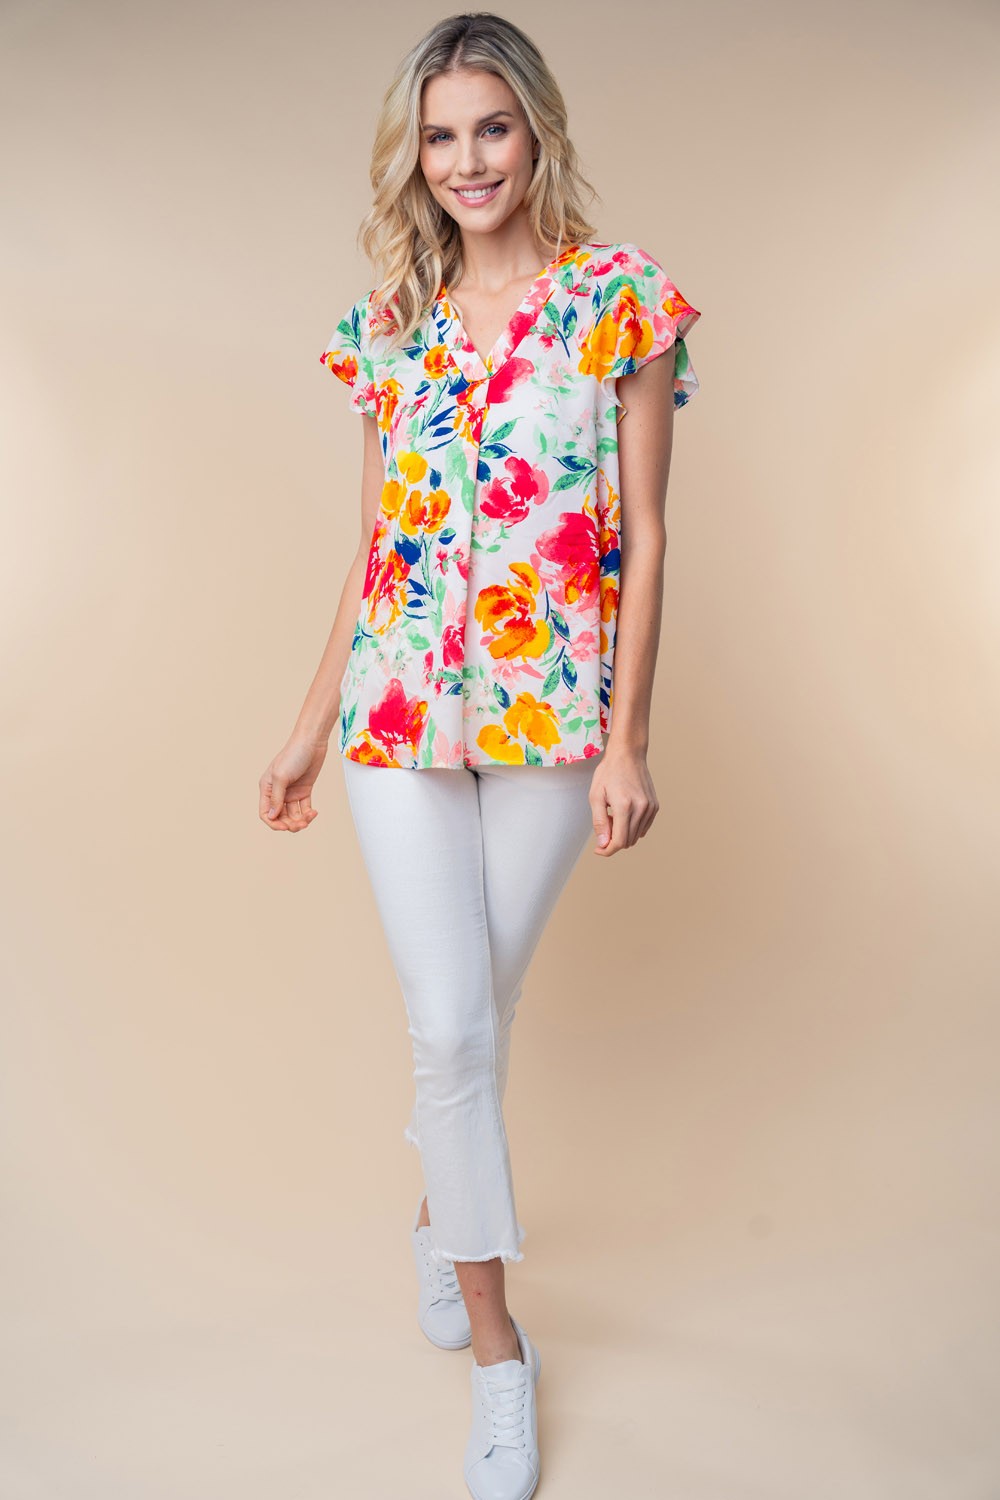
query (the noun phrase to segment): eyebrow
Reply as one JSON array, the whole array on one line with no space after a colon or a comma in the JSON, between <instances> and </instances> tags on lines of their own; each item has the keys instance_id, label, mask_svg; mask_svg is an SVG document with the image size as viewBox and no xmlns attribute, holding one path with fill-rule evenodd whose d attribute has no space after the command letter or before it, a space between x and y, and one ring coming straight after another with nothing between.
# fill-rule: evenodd
<instances>
[{"instance_id":1,"label":"eyebrow","mask_svg":"<svg viewBox=\"0 0 1000 1500\"><path fill-rule=\"evenodd\" d=\"M475 128L478 128L490 121L501 117L514 118L513 114L509 111L500 109L482 117L475 122ZM450 128L445 126L424 124L420 127L424 130L429 130L433 131L446 130Z\"/></svg>"}]
</instances>

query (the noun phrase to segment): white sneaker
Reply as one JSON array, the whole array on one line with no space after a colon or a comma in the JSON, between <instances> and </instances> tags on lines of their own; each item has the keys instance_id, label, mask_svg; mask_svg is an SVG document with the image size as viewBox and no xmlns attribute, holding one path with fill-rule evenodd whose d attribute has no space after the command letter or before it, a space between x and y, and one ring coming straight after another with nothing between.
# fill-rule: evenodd
<instances>
[{"instance_id":1,"label":"white sneaker","mask_svg":"<svg viewBox=\"0 0 1000 1500\"><path fill-rule=\"evenodd\" d=\"M418 1322L426 1337L440 1349L460 1349L471 1344L471 1326L453 1262L435 1259L431 1252L432 1239L430 1226L417 1227L423 1200L421 1197L411 1228L411 1242L420 1284L418 1308Z\"/></svg>"},{"instance_id":2,"label":"white sneaker","mask_svg":"<svg viewBox=\"0 0 1000 1500\"><path fill-rule=\"evenodd\" d=\"M540 1355L521 1326L512 1318L522 1357L482 1367L474 1361L471 1374L473 1405L472 1426L465 1453L464 1474L472 1500L528 1500L538 1484L540 1472L535 1386L540 1370Z\"/></svg>"}]
</instances>

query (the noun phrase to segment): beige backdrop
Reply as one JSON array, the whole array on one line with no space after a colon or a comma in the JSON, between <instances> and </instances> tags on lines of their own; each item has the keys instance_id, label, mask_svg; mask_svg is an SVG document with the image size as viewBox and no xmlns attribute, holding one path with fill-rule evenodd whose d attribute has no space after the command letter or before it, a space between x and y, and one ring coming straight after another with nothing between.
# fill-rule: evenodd
<instances>
[{"instance_id":1,"label":"beige backdrop","mask_svg":"<svg viewBox=\"0 0 1000 1500\"><path fill-rule=\"evenodd\" d=\"M507 1110L526 1260L508 1270L509 1303L544 1352L539 1398L544 1494L552 1500L993 1500L1000 1492L998 1403L1000 735L998 149L998 9L979 3L512 5L558 71L604 238L637 240L704 314L689 343L703 390L677 418L663 631L650 762L663 809L650 836L611 861L582 857L538 953L518 1016ZM375 110L398 55L447 10L427 5L8 3L2 9L5 685L0 1493L4 1500L434 1500L461 1495L470 1355L436 1351L417 1330L408 1231L421 1186L418 1154L401 1139L413 1092L405 1017L331 753L306 835L273 837L257 819L257 778L288 733L323 648L356 535L361 426L318 360L336 319L370 283L356 245ZM562 957L583 926L590 939L582 971Z\"/></svg>"}]
</instances>

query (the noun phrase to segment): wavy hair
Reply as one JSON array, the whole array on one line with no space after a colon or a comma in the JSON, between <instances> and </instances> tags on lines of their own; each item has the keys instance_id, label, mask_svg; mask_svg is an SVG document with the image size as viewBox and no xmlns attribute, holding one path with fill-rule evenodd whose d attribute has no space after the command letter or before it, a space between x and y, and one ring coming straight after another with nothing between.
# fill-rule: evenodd
<instances>
[{"instance_id":1,"label":"wavy hair","mask_svg":"<svg viewBox=\"0 0 1000 1500\"><path fill-rule=\"evenodd\" d=\"M438 74L473 69L492 73L507 82L520 104L540 150L524 201L534 234L541 243L552 248L552 260L567 247L590 237L595 229L584 217L583 202L598 196L580 170L577 154L567 132L567 111L561 91L541 53L528 36L509 20L486 11L457 14L438 22L402 59L381 104L369 166L374 199L358 230L358 243L382 279L372 294L372 312L390 310L395 325L389 344L396 346L412 333L431 305L441 283L459 279L462 264L460 228L429 192L420 163L420 105L424 83Z\"/></svg>"}]
</instances>

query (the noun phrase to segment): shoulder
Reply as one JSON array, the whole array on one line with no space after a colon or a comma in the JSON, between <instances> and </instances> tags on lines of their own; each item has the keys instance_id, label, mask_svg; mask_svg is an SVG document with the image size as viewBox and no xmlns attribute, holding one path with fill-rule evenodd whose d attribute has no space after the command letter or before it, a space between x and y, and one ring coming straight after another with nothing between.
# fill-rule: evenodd
<instances>
[{"instance_id":1,"label":"shoulder","mask_svg":"<svg viewBox=\"0 0 1000 1500\"><path fill-rule=\"evenodd\" d=\"M581 249L586 252L597 268L606 264L618 269L640 270L647 265L659 266L660 262L649 252L635 242L627 241L610 242L591 240L583 243Z\"/></svg>"},{"instance_id":2,"label":"shoulder","mask_svg":"<svg viewBox=\"0 0 1000 1500\"><path fill-rule=\"evenodd\" d=\"M635 241L591 241L581 247L588 256L582 280L586 287L597 320L628 309L634 303L642 308L661 303L673 289L673 284L659 258Z\"/></svg>"},{"instance_id":3,"label":"shoulder","mask_svg":"<svg viewBox=\"0 0 1000 1500\"><path fill-rule=\"evenodd\" d=\"M338 326L338 331L359 344L375 345L378 340L391 334L396 326L393 308L398 299L394 296L388 306L380 306L376 299L377 287L368 289L350 305Z\"/></svg>"},{"instance_id":4,"label":"shoulder","mask_svg":"<svg viewBox=\"0 0 1000 1500\"><path fill-rule=\"evenodd\" d=\"M585 247L591 256L592 279L611 281L629 280L640 283L648 278L661 277L666 275L663 264L656 256L635 242L608 242L590 241Z\"/></svg>"}]
</instances>

